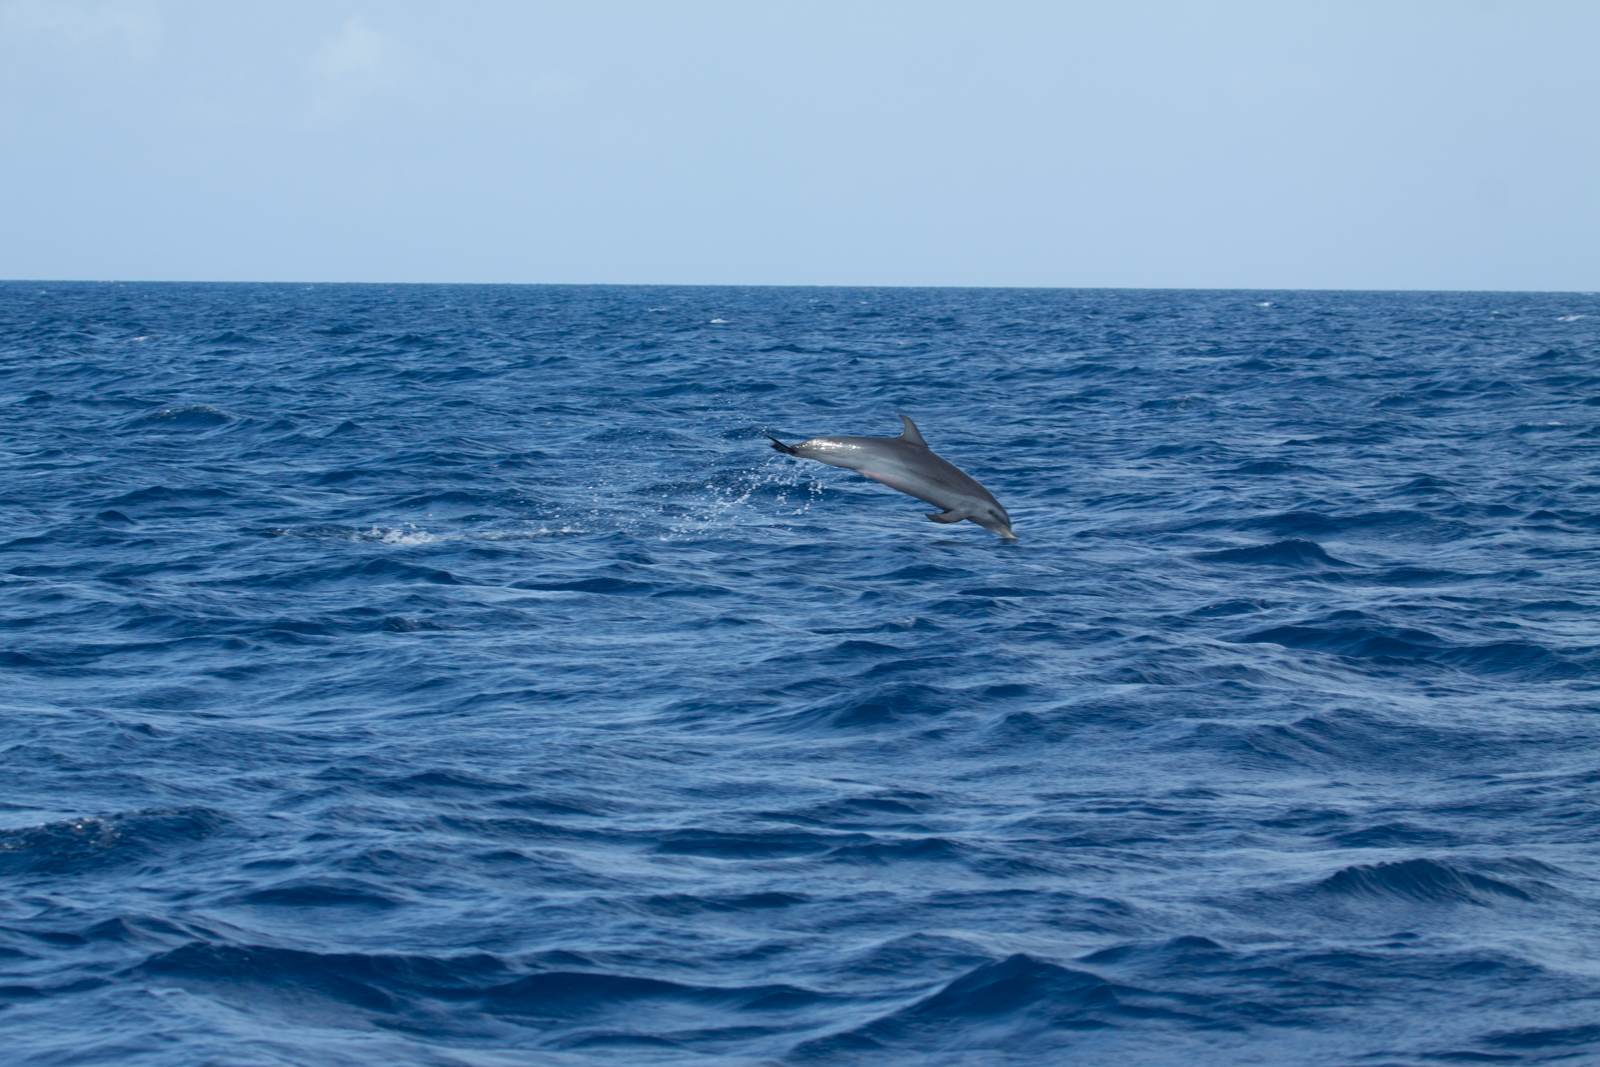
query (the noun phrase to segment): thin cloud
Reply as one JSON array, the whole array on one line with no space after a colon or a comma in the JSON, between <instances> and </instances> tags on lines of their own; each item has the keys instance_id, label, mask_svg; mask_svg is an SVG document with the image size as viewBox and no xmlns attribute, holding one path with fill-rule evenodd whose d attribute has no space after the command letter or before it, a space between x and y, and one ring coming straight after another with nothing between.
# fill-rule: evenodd
<instances>
[{"instance_id":1,"label":"thin cloud","mask_svg":"<svg viewBox=\"0 0 1600 1067\"><path fill-rule=\"evenodd\" d=\"M359 16L347 20L338 32L324 40L312 54L309 64L311 83L310 115L314 121L334 123L353 120L368 112L378 99L392 95L406 86L408 63L407 51L398 39L375 28Z\"/></svg>"},{"instance_id":2,"label":"thin cloud","mask_svg":"<svg viewBox=\"0 0 1600 1067\"><path fill-rule=\"evenodd\" d=\"M0 5L0 41L34 47L44 44L79 52L114 52L140 59L152 58L160 46L163 28L160 12L153 4L139 0L102 0L96 3L77 0L8 0Z\"/></svg>"},{"instance_id":3,"label":"thin cloud","mask_svg":"<svg viewBox=\"0 0 1600 1067\"><path fill-rule=\"evenodd\" d=\"M358 17L349 19L339 33L324 42L313 57L312 66L315 73L331 81L347 82L351 80L371 81L381 79L386 70L392 67L396 48L391 39L375 30L362 19Z\"/></svg>"}]
</instances>

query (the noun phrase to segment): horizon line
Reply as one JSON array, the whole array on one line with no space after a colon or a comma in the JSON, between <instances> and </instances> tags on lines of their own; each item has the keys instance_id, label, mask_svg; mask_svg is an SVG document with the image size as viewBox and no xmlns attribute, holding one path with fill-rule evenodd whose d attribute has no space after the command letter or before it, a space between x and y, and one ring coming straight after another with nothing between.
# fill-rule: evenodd
<instances>
[{"instance_id":1,"label":"horizon line","mask_svg":"<svg viewBox=\"0 0 1600 1067\"><path fill-rule=\"evenodd\" d=\"M188 285L351 286L611 288L788 289L833 289L866 290L899 289L1140 292L1338 293L1476 293L1481 294L1598 296L1600 291L1587 289L1403 288L1196 286L1040 285L1004 285L828 283L527 282L246 280L43 278L3 278L0 285Z\"/></svg>"}]
</instances>

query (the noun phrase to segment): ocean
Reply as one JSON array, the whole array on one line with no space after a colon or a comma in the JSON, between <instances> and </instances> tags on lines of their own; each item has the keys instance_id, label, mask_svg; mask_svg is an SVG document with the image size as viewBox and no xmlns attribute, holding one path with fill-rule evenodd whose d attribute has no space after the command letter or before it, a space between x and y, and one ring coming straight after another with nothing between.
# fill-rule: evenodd
<instances>
[{"instance_id":1,"label":"ocean","mask_svg":"<svg viewBox=\"0 0 1600 1067\"><path fill-rule=\"evenodd\" d=\"M1384 1065L1600 1063L1600 298L1594 294L93 283L0 283L0 625L0 1030L11 1064L139 1067L385 1065ZM924 519L931 508L853 473L779 455L763 436L895 435L901 413L1008 508L1020 541Z\"/></svg>"}]
</instances>

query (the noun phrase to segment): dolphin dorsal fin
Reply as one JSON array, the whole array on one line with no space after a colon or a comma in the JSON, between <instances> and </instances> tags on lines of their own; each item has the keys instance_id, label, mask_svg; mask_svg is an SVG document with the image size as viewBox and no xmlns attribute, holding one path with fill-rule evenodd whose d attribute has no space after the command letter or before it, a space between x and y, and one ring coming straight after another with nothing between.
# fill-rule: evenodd
<instances>
[{"instance_id":1,"label":"dolphin dorsal fin","mask_svg":"<svg viewBox=\"0 0 1600 1067\"><path fill-rule=\"evenodd\" d=\"M907 415L899 415L904 424L904 429L899 438L911 444L927 447L926 443L913 421Z\"/></svg>"}]
</instances>

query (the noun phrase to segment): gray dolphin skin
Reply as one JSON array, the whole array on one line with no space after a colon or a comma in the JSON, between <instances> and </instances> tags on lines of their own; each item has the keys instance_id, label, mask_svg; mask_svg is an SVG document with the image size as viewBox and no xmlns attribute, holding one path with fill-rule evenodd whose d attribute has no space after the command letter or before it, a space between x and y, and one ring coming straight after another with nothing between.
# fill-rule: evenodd
<instances>
[{"instance_id":1,"label":"gray dolphin skin","mask_svg":"<svg viewBox=\"0 0 1600 1067\"><path fill-rule=\"evenodd\" d=\"M840 436L814 438L789 446L766 434L774 449L789 455L855 471L892 488L940 508L942 512L926 516L936 523L952 523L968 520L1008 540L1016 540L1007 511L980 483L930 450L911 418L901 414L905 429L899 436L890 438Z\"/></svg>"}]
</instances>

